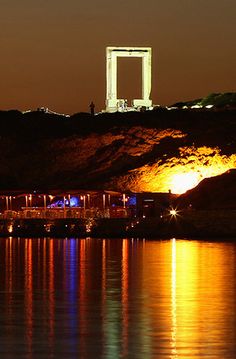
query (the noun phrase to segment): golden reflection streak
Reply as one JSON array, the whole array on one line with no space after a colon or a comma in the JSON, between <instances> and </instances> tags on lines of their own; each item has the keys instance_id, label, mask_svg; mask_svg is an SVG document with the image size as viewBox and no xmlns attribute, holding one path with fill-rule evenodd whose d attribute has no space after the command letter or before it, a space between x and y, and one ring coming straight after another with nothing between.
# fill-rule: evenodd
<instances>
[{"instance_id":1,"label":"golden reflection streak","mask_svg":"<svg viewBox=\"0 0 236 359\"><path fill-rule=\"evenodd\" d=\"M179 342L187 342L190 347L194 347L194 343L199 342L200 338L200 328L198 328L199 322L199 304L198 300L199 296L198 289L200 277L199 276L199 257L201 254L199 243L188 241L178 241L177 246L178 249L176 253L176 282L177 296L179 305L177 306L178 326L178 334L177 338ZM190 324L196 326L196 330L194 333L190 328ZM182 351L179 355L185 355L186 353ZM189 355L194 353L187 352L188 356Z\"/></svg>"},{"instance_id":2,"label":"golden reflection streak","mask_svg":"<svg viewBox=\"0 0 236 359\"><path fill-rule=\"evenodd\" d=\"M52 341L54 334L55 312L54 314L55 308L54 288L54 243L54 239L50 239L49 246L49 319L50 333L49 331L50 337L50 341Z\"/></svg>"},{"instance_id":3,"label":"golden reflection streak","mask_svg":"<svg viewBox=\"0 0 236 359\"><path fill-rule=\"evenodd\" d=\"M104 305L106 298L106 241L104 238L102 241L102 304Z\"/></svg>"},{"instance_id":4,"label":"golden reflection streak","mask_svg":"<svg viewBox=\"0 0 236 359\"><path fill-rule=\"evenodd\" d=\"M43 300L46 301L47 299L46 295L47 289L47 249L46 244L47 246L46 238L44 238L43 241Z\"/></svg>"},{"instance_id":5,"label":"golden reflection streak","mask_svg":"<svg viewBox=\"0 0 236 359\"><path fill-rule=\"evenodd\" d=\"M128 292L129 280L129 276L128 269L129 271L128 252L128 241L127 239L123 239L122 244L122 357L126 356L128 353L128 328L129 324L128 311Z\"/></svg>"},{"instance_id":6,"label":"golden reflection streak","mask_svg":"<svg viewBox=\"0 0 236 359\"><path fill-rule=\"evenodd\" d=\"M102 319L103 333L107 332L106 331L106 290L106 269L107 271L106 264L106 244L107 242L104 238L102 241L102 305ZM106 340L103 336L103 350L105 353L105 344ZM103 355L105 356L104 352Z\"/></svg>"},{"instance_id":7,"label":"golden reflection streak","mask_svg":"<svg viewBox=\"0 0 236 359\"><path fill-rule=\"evenodd\" d=\"M33 283L32 262L32 239L28 239L25 243L25 302L26 324L26 334L28 345L28 350L29 358L33 357L32 356L32 348L33 326Z\"/></svg>"},{"instance_id":8,"label":"golden reflection streak","mask_svg":"<svg viewBox=\"0 0 236 359\"><path fill-rule=\"evenodd\" d=\"M235 258L230 246L215 243L211 244L191 241L172 241L172 269L171 278L172 282L171 291L172 331L171 335L172 347L172 359L186 357L192 358L203 356L224 357L223 348L216 343L228 343L235 339L232 333L233 326L229 324L232 319L232 313L235 306L235 301L233 296L225 296L227 292L231 293L234 289L235 282L226 279L231 277L235 269Z\"/></svg>"},{"instance_id":9,"label":"golden reflection streak","mask_svg":"<svg viewBox=\"0 0 236 359\"><path fill-rule=\"evenodd\" d=\"M9 282L8 284L9 288L9 292L12 296L13 282L13 275L12 258L13 254L12 247L13 242L12 244L12 242L13 240L11 236L9 239Z\"/></svg>"},{"instance_id":10,"label":"golden reflection streak","mask_svg":"<svg viewBox=\"0 0 236 359\"><path fill-rule=\"evenodd\" d=\"M37 240L37 264L38 264L37 268L37 272L40 273L41 271L41 257L40 248L41 240L39 237ZM38 275L38 281L37 286L40 286L40 278Z\"/></svg>"},{"instance_id":11,"label":"golden reflection streak","mask_svg":"<svg viewBox=\"0 0 236 359\"><path fill-rule=\"evenodd\" d=\"M171 344L172 348L171 359L175 359L178 358L177 347L176 341L177 331L177 327L176 302L176 240L174 237L172 240L172 259L171 284L171 316L172 320L171 339Z\"/></svg>"},{"instance_id":12,"label":"golden reflection streak","mask_svg":"<svg viewBox=\"0 0 236 359\"><path fill-rule=\"evenodd\" d=\"M48 318L48 304L47 306L48 300L48 277L47 256L47 247L48 239L46 238L43 238L39 239L37 244L38 262L38 270L42 272L42 277L38 276L38 280L42 280L42 300L45 305L43 311L44 311L44 315L42 317L44 321L44 325L47 325L47 320L44 318ZM40 282L38 285L41 286Z\"/></svg>"},{"instance_id":13,"label":"golden reflection streak","mask_svg":"<svg viewBox=\"0 0 236 359\"><path fill-rule=\"evenodd\" d=\"M86 251L86 240L81 238L80 243L80 254L79 269L80 273L79 288L79 310L80 332L80 338L81 336L80 345L80 355L83 359L86 354L86 338L85 336L87 323L86 322L86 309L85 305L86 297L85 293L86 289L85 267Z\"/></svg>"},{"instance_id":14,"label":"golden reflection streak","mask_svg":"<svg viewBox=\"0 0 236 359\"><path fill-rule=\"evenodd\" d=\"M6 268L5 273L5 279L6 297L6 301L7 301L6 305L8 317L7 318L7 331L10 335L10 331L12 324L12 308L13 292L12 294L13 288L13 270L12 259L13 255L12 244L12 237L10 237L6 240L5 253L5 261L6 259L5 268Z\"/></svg>"},{"instance_id":15,"label":"golden reflection streak","mask_svg":"<svg viewBox=\"0 0 236 359\"><path fill-rule=\"evenodd\" d=\"M9 291L10 303L12 302L13 288L13 256L13 250L12 245L13 247L13 240L11 236L9 239L9 284L8 282Z\"/></svg>"}]
</instances>

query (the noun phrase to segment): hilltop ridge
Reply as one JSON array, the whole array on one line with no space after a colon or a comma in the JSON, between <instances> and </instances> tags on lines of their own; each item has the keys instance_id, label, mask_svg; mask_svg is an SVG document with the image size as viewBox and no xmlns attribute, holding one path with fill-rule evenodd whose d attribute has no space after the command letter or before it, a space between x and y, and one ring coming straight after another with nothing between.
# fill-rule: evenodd
<instances>
[{"instance_id":1,"label":"hilltop ridge","mask_svg":"<svg viewBox=\"0 0 236 359\"><path fill-rule=\"evenodd\" d=\"M23 114L19 111L0 111L0 189L42 189L65 188L106 189L133 191L168 191L171 185L170 181L171 171L177 168L179 172L194 165L208 167L217 160L221 160L222 171L236 167L236 110L231 109L218 111L204 110L176 110L170 111L164 108L157 108L152 111L91 115L87 113L79 113L68 117L36 111Z\"/></svg>"},{"instance_id":2,"label":"hilltop ridge","mask_svg":"<svg viewBox=\"0 0 236 359\"><path fill-rule=\"evenodd\" d=\"M205 97L192 100L183 102L178 102L172 105L172 107L183 108L185 107L189 108L193 107L198 108L214 108L218 109L227 108L236 108L236 93L234 92L229 92L227 93L212 93Z\"/></svg>"}]
</instances>

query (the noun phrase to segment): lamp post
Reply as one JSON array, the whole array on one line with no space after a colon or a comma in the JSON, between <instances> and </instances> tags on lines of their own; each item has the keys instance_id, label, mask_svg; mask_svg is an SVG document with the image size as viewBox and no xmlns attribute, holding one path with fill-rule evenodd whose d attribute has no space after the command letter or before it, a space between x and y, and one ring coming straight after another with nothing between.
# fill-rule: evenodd
<instances>
[{"instance_id":1,"label":"lamp post","mask_svg":"<svg viewBox=\"0 0 236 359\"><path fill-rule=\"evenodd\" d=\"M30 194L29 197L29 202L31 208L32 206L32 194Z\"/></svg>"},{"instance_id":2,"label":"lamp post","mask_svg":"<svg viewBox=\"0 0 236 359\"><path fill-rule=\"evenodd\" d=\"M126 197L124 193L122 196L123 206L124 209L126 206Z\"/></svg>"},{"instance_id":3,"label":"lamp post","mask_svg":"<svg viewBox=\"0 0 236 359\"><path fill-rule=\"evenodd\" d=\"M44 203L44 210L46 210L47 203L46 202L46 195L43 195Z\"/></svg>"},{"instance_id":4,"label":"lamp post","mask_svg":"<svg viewBox=\"0 0 236 359\"><path fill-rule=\"evenodd\" d=\"M6 209L8 212L9 208L9 198L10 197L6 196Z\"/></svg>"},{"instance_id":5,"label":"lamp post","mask_svg":"<svg viewBox=\"0 0 236 359\"><path fill-rule=\"evenodd\" d=\"M88 208L90 208L90 194L87 194L87 198Z\"/></svg>"},{"instance_id":6,"label":"lamp post","mask_svg":"<svg viewBox=\"0 0 236 359\"><path fill-rule=\"evenodd\" d=\"M47 200L46 195L43 195L43 203L44 209L43 214L43 218L46 218L46 214Z\"/></svg>"},{"instance_id":7,"label":"lamp post","mask_svg":"<svg viewBox=\"0 0 236 359\"><path fill-rule=\"evenodd\" d=\"M66 198L67 197L63 196L63 211L64 219L66 216Z\"/></svg>"},{"instance_id":8,"label":"lamp post","mask_svg":"<svg viewBox=\"0 0 236 359\"><path fill-rule=\"evenodd\" d=\"M105 211L106 203L106 194L103 194L103 208Z\"/></svg>"}]
</instances>

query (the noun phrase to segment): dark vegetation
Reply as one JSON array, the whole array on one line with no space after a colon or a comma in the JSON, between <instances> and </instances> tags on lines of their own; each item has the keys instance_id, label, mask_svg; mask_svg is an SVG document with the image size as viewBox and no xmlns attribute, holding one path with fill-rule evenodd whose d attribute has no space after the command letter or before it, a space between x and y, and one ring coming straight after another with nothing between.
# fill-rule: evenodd
<instances>
[{"instance_id":1,"label":"dark vegetation","mask_svg":"<svg viewBox=\"0 0 236 359\"><path fill-rule=\"evenodd\" d=\"M213 105L215 109L220 109L225 108L236 107L236 93L232 93L230 92L228 93L213 93L203 98L193 100L184 102L179 102L174 104L173 106L177 107L190 106L190 107L196 105L202 106L206 106Z\"/></svg>"}]
</instances>

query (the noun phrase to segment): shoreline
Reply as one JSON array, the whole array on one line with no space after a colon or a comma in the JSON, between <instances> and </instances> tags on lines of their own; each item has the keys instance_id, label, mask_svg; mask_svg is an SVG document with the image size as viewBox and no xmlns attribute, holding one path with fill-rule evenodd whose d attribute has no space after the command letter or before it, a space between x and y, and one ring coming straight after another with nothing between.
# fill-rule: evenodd
<instances>
[{"instance_id":1,"label":"shoreline","mask_svg":"<svg viewBox=\"0 0 236 359\"><path fill-rule=\"evenodd\" d=\"M91 237L102 238L145 238L149 239L156 238L174 238L185 237L193 239L214 238L219 238L236 239L236 211L219 211L182 211L180 215L173 218L169 217L159 218L160 217L144 218L93 218L39 219L35 218L27 219L0 219L0 237L20 237L24 238L31 237L52 237L59 238L63 237L78 238Z\"/></svg>"}]
</instances>

